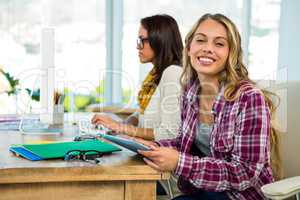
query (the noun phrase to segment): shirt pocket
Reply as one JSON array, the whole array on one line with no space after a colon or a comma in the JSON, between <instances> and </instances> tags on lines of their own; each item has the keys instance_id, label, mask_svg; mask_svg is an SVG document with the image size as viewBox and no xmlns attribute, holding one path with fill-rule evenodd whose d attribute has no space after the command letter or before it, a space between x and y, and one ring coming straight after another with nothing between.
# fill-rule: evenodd
<instances>
[{"instance_id":1,"label":"shirt pocket","mask_svg":"<svg viewBox=\"0 0 300 200\"><path fill-rule=\"evenodd\" d=\"M216 151L222 153L230 152L233 148L233 138L227 137L226 138L222 137L216 137L212 145L214 151Z\"/></svg>"},{"instance_id":2,"label":"shirt pocket","mask_svg":"<svg viewBox=\"0 0 300 200\"><path fill-rule=\"evenodd\" d=\"M233 149L234 139L234 130L235 130L234 126L231 126L227 118L225 117L217 124L215 124L215 126L212 132L212 137L211 139L212 143L211 143L213 150L218 152L223 153L229 152Z\"/></svg>"}]
</instances>

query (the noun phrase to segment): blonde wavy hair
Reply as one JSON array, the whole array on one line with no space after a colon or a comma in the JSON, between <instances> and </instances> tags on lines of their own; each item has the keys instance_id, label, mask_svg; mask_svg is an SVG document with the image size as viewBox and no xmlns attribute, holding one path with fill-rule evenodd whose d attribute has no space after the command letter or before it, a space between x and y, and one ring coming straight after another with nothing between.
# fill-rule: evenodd
<instances>
[{"instance_id":1,"label":"blonde wavy hair","mask_svg":"<svg viewBox=\"0 0 300 200\"><path fill-rule=\"evenodd\" d=\"M255 83L249 78L247 69L243 62L243 52L241 46L241 38L237 28L232 21L225 16L221 14L205 14L196 22L190 31L187 35L185 39L185 46L183 50L183 72L181 78L181 83L183 90L191 83L191 80L197 80L197 74L191 65L190 60L188 54L189 49L195 33L199 25L204 21L208 19L211 19L221 24L226 28L229 46L229 55L227 61L225 65L225 69L219 74L219 83L223 82L227 84L225 84L224 96L227 101L232 101L239 97L243 89L243 88L238 89L241 81L248 81L255 85ZM280 144L279 133L273 124L275 112L277 107L273 101L273 97L278 97L274 93L264 90L262 90L265 99L270 111L271 117L271 135L270 139L271 153L271 164L273 172L274 178L277 180L282 177L282 168L280 150Z\"/></svg>"}]
</instances>

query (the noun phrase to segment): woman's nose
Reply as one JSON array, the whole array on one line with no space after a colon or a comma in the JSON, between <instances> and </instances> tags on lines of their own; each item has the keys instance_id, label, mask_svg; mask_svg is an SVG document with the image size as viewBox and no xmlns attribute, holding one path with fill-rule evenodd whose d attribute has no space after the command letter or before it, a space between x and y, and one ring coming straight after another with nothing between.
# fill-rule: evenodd
<instances>
[{"instance_id":1,"label":"woman's nose","mask_svg":"<svg viewBox=\"0 0 300 200\"><path fill-rule=\"evenodd\" d=\"M136 44L136 49L138 50L142 50L143 49L140 44Z\"/></svg>"},{"instance_id":2,"label":"woman's nose","mask_svg":"<svg viewBox=\"0 0 300 200\"><path fill-rule=\"evenodd\" d=\"M213 51L213 45L209 43L205 43L207 44L203 44L202 49L203 52L208 53L212 53Z\"/></svg>"}]
</instances>

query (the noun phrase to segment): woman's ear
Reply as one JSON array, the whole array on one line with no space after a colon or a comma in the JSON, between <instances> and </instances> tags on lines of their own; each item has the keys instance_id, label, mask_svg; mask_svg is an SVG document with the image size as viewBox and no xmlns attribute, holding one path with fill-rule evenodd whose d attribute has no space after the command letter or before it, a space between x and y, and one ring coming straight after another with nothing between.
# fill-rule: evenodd
<instances>
[{"instance_id":1,"label":"woman's ear","mask_svg":"<svg viewBox=\"0 0 300 200\"><path fill-rule=\"evenodd\" d=\"M186 49L188 57L190 57L190 48L188 46Z\"/></svg>"}]
</instances>

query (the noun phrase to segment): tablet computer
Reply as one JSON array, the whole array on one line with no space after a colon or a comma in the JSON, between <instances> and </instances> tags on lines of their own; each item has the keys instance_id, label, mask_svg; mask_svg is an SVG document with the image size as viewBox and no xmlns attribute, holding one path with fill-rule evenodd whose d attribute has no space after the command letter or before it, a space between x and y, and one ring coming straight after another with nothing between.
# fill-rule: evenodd
<instances>
[{"instance_id":1,"label":"tablet computer","mask_svg":"<svg viewBox=\"0 0 300 200\"><path fill-rule=\"evenodd\" d=\"M111 135L105 134L100 134L101 137L112 142L128 149L137 153L138 153L138 150L142 150L145 151L152 150L149 147L143 144L138 142L131 139L118 136Z\"/></svg>"}]
</instances>

